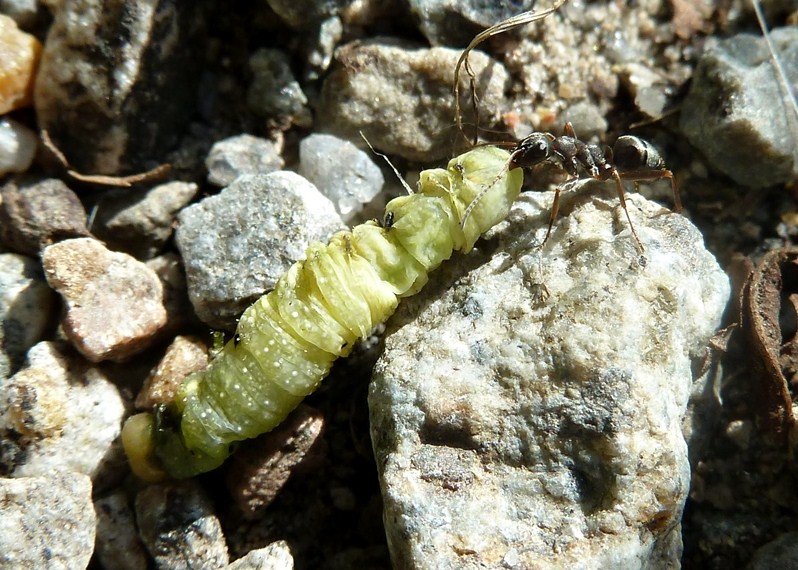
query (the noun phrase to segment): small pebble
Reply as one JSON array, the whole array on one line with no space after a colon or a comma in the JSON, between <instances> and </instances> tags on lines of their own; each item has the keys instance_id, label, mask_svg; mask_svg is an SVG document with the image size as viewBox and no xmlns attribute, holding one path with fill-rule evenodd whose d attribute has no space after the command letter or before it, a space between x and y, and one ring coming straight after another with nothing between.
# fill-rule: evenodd
<instances>
[{"instance_id":1,"label":"small pebble","mask_svg":"<svg viewBox=\"0 0 798 570\"><path fill-rule=\"evenodd\" d=\"M42 179L24 176L10 181L0 189L0 241L10 249L31 256L39 256L43 248L60 240L75 237L84 237L90 235L86 226L86 213L77 195L59 179Z\"/></svg>"},{"instance_id":2,"label":"small pebble","mask_svg":"<svg viewBox=\"0 0 798 570\"><path fill-rule=\"evenodd\" d=\"M20 30L14 19L0 12L0 115L31 105L34 81L42 48L40 42L33 36Z\"/></svg>"},{"instance_id":3,"label":"small pebble","mask_svg":"<svg viewBox=\"0 0 798 570\"><path fill-rule=\"evenodd\" d=\"M286 23L295 28L306 28L316 22L333 15L342 7L350 3L352 0L268 0L269 7L283 19Z\"/></svg>"},{"instance_id":4,"label":"small pebble","mask_svg":"<svg viewBox=\"0 0 798 570\"><path fill-rule=\"evenodd\" d=\"M97 520L96 553L103 570L146 570L148 566L147 554L137 534L133 510L124 492L115 492L107 496L95 500L94 504Z\"/></svg>"},{"instance_id":5,"label":"small pebble","mask_svg":"<svg viewBox=\"0 0 798 570\"><path fill-rule=\"evenodd\" d=\"M309 42L307 59L308 67L303 78L308 81L314 81L320 78L329 67L333 56L334 50L343 35L343 26L339 17L330 17L320 23L317 28L312 42Z\"/></svg>"},{"instance_id":6,"label":"small pebble","mask_svg":"<svg viewBox=\"0 0 798 570\"><path fill-rule=\"evenodd\" d=\"M138 409L150 409L156 405L171 403L184 378L190 373L204 369L208 363L208 348L199 338L184 336L177 336L167 349L165 354L154 370L150 373L136 399L135 404Z\"/></svg>"},{"instance_id":7,"label":"small pebble","mask_svg":"<svg viewBox=\"0 0 798 570\"><path fill-rule=\"evenodd\" d=\"M408 0L407 4L417 21L420 30L432 45L440 45L454 47L465 47L477 33L500 21L530 9L535 5L535 0L515 0L511 2L486 2L482 0Z\"/></svg>"},{"instance_id":8,"label":"small pebble","mask_svg":"<svg viewBox=\"0 0 798 570\"><path fill-rule=\"evenodd\" d=\"M247 100L249 107L255 114L273 120L277 124L287 128L292 124L306 128L312 126L312 118L308 105L308 100L292 72L288 56L280 50L263 48L255 52L249 60L249 65L254 77L247 93Z\"/></svg>"},{"instance_id":9,"label":"small pebble","mask_svg":"<svg viewBox=\"0 0 798 570\"><path fill-rule=\"evenodd\" d=\"M64 298L66 313L63 320L64 331L79 351L91 361L112 360L121 361L145 349L156 340L155 334L166 324L167 316L163 296L163 286L155 273L144 264L125 254L108 250L98 241L91 238L76 238L48 246L43 253L42 259L48 283Z\"/></svg>"},{"instance_id":10,"label":"small pebble","mask_svg":"<svg viewBox=\"0 0 798 570\"><path fill-rule=\"evenodd\" d=\"M140 535L146 547L154 559L157 567L172 570L188 570L200 568L214 569L223 567L229 562L226 544L220 523L214 512L211 503L197 482L189 481L152 485L139 492L135 501L135 510Z\"/></svg>"},{"instance_id":11,"label":"small pebble","mask_svg":"<svg viewBox=\"0 0 798 570\"><path fill-rule=\"evenodd\" d=\"M384 182L382 172L366 153L350 142L331 135L321 134L312 134L301 141L299 173L310 181L326 196L331 200L344 221L351 221L362 209L363 205L371 201L382 189Z\"/></svg>"},{"instance_id":12,"label":"small pebble","mask_svg":"<svg viewBox=\"0 0 798 570\"><path fill-rule=\"evenodd\" d=\"M728 39L713 42L701 58L695 71L689 92L682 106L680 126L692 144L706 157L710 164L743 186L762 188L786 182L798 176L798 148L793 140L798 124L794 111L783 95L763 38L748 34L739 34ZM789 80L794 84L798 79L798 27L787 27L771 31L771 39L778 51Z\"/></svg>"},{"instance_id":13,"label":"small pebble","mask_svg":"<svg viewBox=\"0 0 798 570\"><path fill-rule=\"evenodd\" d=\"M172 234L177 213L193 199L199 189L195 183L174 181L150 188L140 189L128 189L107 192L97 205L92 231L100 239L111 249L128 253L139 259L149 259L161 252Z\"/></svg>"},{"instance_id":14,"label":"small pebble","mask_svg":"<svg viewBox=\"0 0 798 570\"><path fill-rule=\"evenodd\" d=\"M55 301L53 293L44 279L39 263L35 259L12 253L0 253L0 382L19 368L28 349L41 339L53 316L51 312Z\"/></svg>"},{"instance_id":15,"label":"small pebble","mask_svg":"<svg viewBox=\"0 0 798 570\"><path fill-rule=\"evenodd\" d=\"M187 329L199 325L200 321L195 313L188 296L185 273L179 255L175 252L170 251L162 255L146 261L145 265L157 275L163 287L163 301L167 314L167 323L160 332L161 337L167 338Z\"/></svg>"},{"instance_id":16,"label":"small pebble","mask_svg":"<svg viewBox=\"0 0 798 570\"><path fill-rule=\"evenodd\" d=\"M0 123L0 176L11 173L25 172L30 166L36 153L38 140L33 131L21 124L9 118L1 118Z\"/></svg>"},{"instance_id":17,"label":"small pebble","mask_svg":"<svg viewBox=\"0 0 798 570\"><path fill-rule=\"evenodd\" d=\"M460 50L441 48L425 49L408 42L384 39L346 44L336 50L336 61L324 81L316 119L321 130L348 140L360 140L361 134L378 150L423 163L450 158L453 136L452 88L456 63L460 56ZM504 95L509 76L504 66L480 52L471 53L470 64L478 79L480 125L486 127L499 119L497 110L508 107ZM468 123L473 121L470 102L465 95L467 88L463 92L463 121Z\"/></svg>"},{"instance_id":18,"label":"small pebble","mask_svg":"<svg viewBox=\"0 0 798 570\"><path fill-rule=\"evenodd\" d=\"M14 19L18 26L26 29L30 29L44 10L43 6L36 0L0 0L0 14L4 14Z\"/></svg>"},{"instance_id":19,"label":"small pebble","mask_svg":"<svg viewBox=\"0 0 798 570\"><path fill-rule=\"evenodd\" d=\"M294 562L290 547L286 541L282 540L275 542L264 548L253 550L243 557L235 561L225 568L225 570L293 570L294 566Z\"/></svg>"},{"instance_id":20,"label":"small pebble","mask_svg":"<svg viewBox=\"0 0 798 570\"><path fill-rule=\"evenodd\" d=\"M782 534L770 542L759 548L754 555L746 570L798 570L798 532L793 531Z\"/></svg>"},{"instance_id":21,"label":"small pebble","mask_svg":"<svg viewBox=\"0 0 798 570\"><path fill-rule=\"evenodd\" d=\"M249 174L265 174L281 169L284 164L277 145L271 141L248 134L243 134L222 140L214 144L209 153L205 163L208 173L208 182L216 186L225 187L229 185L239 176Z\"/></svg>"},{"instance_id":22,"label":"small pebble","mask_svg":"<svg viewBox=\"0 0 798 570\"><path fill-rule=\"evenodd\" d=\"M325 419L319 412L305 405L301 405L287 419L274 430L247 443L234 455L227 469L227 485L235 503L247 518L256 518L277 496L294 471L319 463L324 451L321 437Z\"/></svg>"}]
</instances>

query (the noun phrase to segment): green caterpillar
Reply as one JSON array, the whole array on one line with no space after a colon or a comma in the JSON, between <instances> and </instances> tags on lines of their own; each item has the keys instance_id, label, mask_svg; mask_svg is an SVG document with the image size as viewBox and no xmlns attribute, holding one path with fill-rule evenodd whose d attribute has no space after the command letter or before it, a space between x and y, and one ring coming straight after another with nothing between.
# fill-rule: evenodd
<instances>
[{"instance_id":1,"label":"green caterpillar","mask_svg":"<svg viewBox=\"0 0 798 570\"><path fill-rule=\"evenodd\" d=\"M184 478L216 468L229 456L233 442L260 435L276 427L325 377L335 359L349 354L356 340L363 338L394 312L400 298L416 294L428 280L428 274L456 251L468 252L482 234L506 217L522 186L522 168L508 170L509 152L484 145L450 160L447 168L421 171L418 192L389 201L382 223L372 221L335 235L327 245L315 243L308 248L305 259L294 264L278 281L274 290L260 298L242 314L235 337L216 354L206 370L188 376L170 407L130 417L123 429L122 440L133 471L143 479L156 480L166 476Z\"/></svg>"}]
</instances>

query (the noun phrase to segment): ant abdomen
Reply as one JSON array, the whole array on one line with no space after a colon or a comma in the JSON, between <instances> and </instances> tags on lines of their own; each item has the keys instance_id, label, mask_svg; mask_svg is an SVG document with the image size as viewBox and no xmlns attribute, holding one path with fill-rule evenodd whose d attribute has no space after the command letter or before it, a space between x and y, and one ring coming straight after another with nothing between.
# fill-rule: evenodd
<instances>
[{"instance_id":1,"label":"ant abdomen","mask_svg":"<svg viewBox=\"0 0 798 570\"><path fill-rule=\"evenodd\" d=\"M626 135L618 138L615 142L612 149L612 157L615 167L621 171L632 171L645 170L649 171L662 170L666 168L665 162L656 147L647 141L635 136Z\"/></svg>"}]
</instances>

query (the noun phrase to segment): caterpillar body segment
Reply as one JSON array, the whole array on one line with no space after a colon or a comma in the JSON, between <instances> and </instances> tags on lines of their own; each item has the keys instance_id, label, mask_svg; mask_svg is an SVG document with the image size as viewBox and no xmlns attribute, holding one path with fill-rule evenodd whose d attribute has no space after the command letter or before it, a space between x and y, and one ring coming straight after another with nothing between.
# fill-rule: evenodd
<instances>
[{"instance_id":1,"label":"caterpillar body segment","mask_svg":"<svg viewBox=\"0 0 798 570\"><path fill-rule=\"evenodd\" d=\"M279 279L273 291L260 298L242 314L235 336L214 357L206 370L187 376L172 404L128 419L123 429L123 442L134 473L153 481L166 475L182 479L215 468L227 458L234 442L257 436L276 427L324 379L336 358L348 355L357 340L369 335L374 326L388 319L401 298L415 294L427 282L428 274L456 251L468 252L481 234L506 217L522 186L522 169L506 170L510 154L498 147L479 147L451 160L447 168L422 171L418 192L392 200L386 207L385 225L370 222L335 235L328 244L311 244L304 260L297 262ZM473 199L488 183L494 186L471 211L464 225L463 216Z\"/></svg>"}]
</instances>

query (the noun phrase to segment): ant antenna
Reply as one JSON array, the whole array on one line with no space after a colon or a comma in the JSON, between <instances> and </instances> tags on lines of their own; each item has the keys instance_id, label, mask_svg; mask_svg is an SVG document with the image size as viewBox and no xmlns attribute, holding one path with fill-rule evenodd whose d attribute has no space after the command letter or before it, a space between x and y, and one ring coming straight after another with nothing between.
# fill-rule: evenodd
<instances>
[{"instance_id":1,"label":"ant antenna","mask_svg":"<svg viewBox=\"0 0 798 570\"><path fill-rule=\"evenodd\" d=\"M752 4L769 53L771 61L779 77L782 88L786 91L791 104L797 116L798 114L798 102L792 89L781 61L770 38L770 34L763 12L760 0L752 0Z\"/></svg>"},{"instance_id":2,"label":"ant antenna","mask_svg":"<svg viewBox=\"0 0 798 570\"><path fill-rule=\"evenodd\" d=\"M476 92L476 76L469 62L469 55L472 50L489 38L528 23L543 19L563 6L569 0L557 0L554 6L539 13L532 10L527 11L502 21L476 35L462 53L455 67L454 86L455 120L458 129L467 143L475 147L478 137L478 100ZM469 84L474 114L476 118L476 128L473 143L468 139L463 129L460 104L460 70L463 66L469 78Z\"/></svg>"},{"instance_id":3,"label":"ant antenna","mask_svg":"<svg viewBox=\"0 0 798 570\"><path fill-rule=\"evenodd\" d=\"M362 131L358 131L360 135L365 142L373 153L379 156L384 159L393 171L396 177L407 192L409 196L415 193L405 180L400 174L387 155L384 154L375 150Z\"/></svg>"},{"instance_id":4,"label":"ant antenna","mask_svg":"<svg viewBox=\"0 0 798 570\"><path fill-rule=\"evenodd\" d=\"M788 79L781 61L771 40L770 35L765 18L760 0L751 0L752 4L770 56L771 62L775 70L778 77L781 89L785 92L790 103L794 111L794 115L798 118L798 103L794 92ZM793 119L790 124L794 140L797 144L794 146L798 147L798 132L796 130L796 123ZM798 164L798 148L794 154L794 158Z\"/></svg>"},{"instance_id":5,"label":"ant antenna","mask_svg":"<svg viewBox=\"0 0 798 570\"><path fill-rule=\"evenodd\" d=\"M485 195L502 177L506 175L515 156L511 155L510 157L490 184L487 185L478 192L471 201L464 212L460 224L461 231L465 226L470 215L474 209Z\"/></svg>"}]
</instances>

